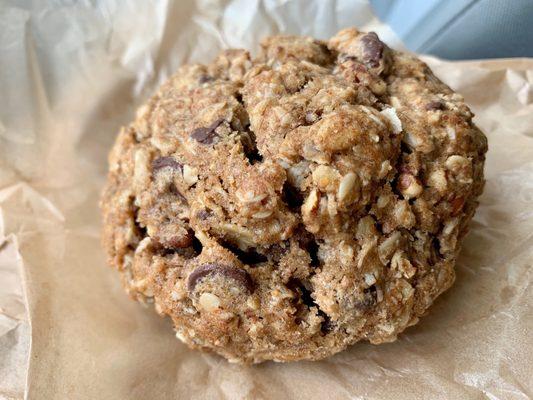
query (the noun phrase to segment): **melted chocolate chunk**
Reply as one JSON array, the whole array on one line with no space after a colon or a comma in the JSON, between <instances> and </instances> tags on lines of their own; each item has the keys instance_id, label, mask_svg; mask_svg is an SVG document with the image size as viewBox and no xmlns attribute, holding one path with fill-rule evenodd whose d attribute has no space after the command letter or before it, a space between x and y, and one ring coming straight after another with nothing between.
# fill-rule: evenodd
<instances>
[{"instance_id":1,"label":"melted chocolate chunk","mask_svg":"<svg viewBox=\"0 0 533 400\"><path fill-rule=\"evenodd\" d=\"M371 32L361 37L361 42L363 46L363 62L372 68L378 67L383 55L384 45L375 32Z\"/></svg>"},{"instance_id":2,"label":"melted chocolate chunk","mask_svg":"<svg viewBox=\"0 0 533 400\"><path fill-rule=\"evenodd\" d=\"M213 263L202 265L195 269L188 277L188 288L189 292L193 292L196 286L200 280L210 275L215 274L221 275L234 281L246 289L249 293L253 292L255 284L249 274L245 270L231 266Z\"/></svg>"},{"instance_id":3,"label":"melted chocolate chunk","mask_svg":"<svg viewBox=\"0 0 533 400\"><path fill-rule=\"evenodd\" d=\"M225 120L223 119L218 119L209 126L207 127L195 128L189 136L201 144L212 144L214 139L219 135L216 134L216 130Z\"/></svg>"},{"instance_id":4,"label":"melted chocolate chunk","mask_svg":"<svg viewBox=\"0 0 533 400\"><path fill-rule=\"evenodd\" d=\"M182 164L177 161L172 157L161 157L154 159L152 162L152 170L155 171L165 168L170 168L174 170L181 170L183 166Z\"/></svg>"},{"instance_id":5,"label":"melted chocolate chunk","mask_svg":"<svg viewBox=\"0 0 533 400\"><path fill-rule=\"evenodd\" d=\"M202 220L206 220L207 219L211 216L211 212L207 210L199 210L196 215L198 219Z\"/></svg>"},{"instance_id":6,"label":"melted chocolate chunk","mask_svg":"<svg viewBox=\"0 0 533 400\"><path fill-rule=\"evenodd\" d=\"M426 103L425 109L428 111L440 110L444 110L445 109L445 105L440 101L432 101L427 104Z\"/></svg>"},{"instance_id":7,"label":"melted chocolate chunk","mask_svg":"<svg viewBox=\"0 0 533 400\"><path fill-rule=\"evenodd\" d=\"M211 76L207 75L201 75L198 80L199 84L201 84L209 82L214 80L215 78Z\"/></svg>"}]
</instances>

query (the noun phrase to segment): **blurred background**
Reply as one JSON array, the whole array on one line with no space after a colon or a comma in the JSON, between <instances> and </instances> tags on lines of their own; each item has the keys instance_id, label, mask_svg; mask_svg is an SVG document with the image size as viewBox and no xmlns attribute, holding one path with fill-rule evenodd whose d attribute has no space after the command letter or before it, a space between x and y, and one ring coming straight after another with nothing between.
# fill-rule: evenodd
<instances>
[{"instance_id":1,"label":"blurred background","mask_svg":"<svg viewBox=\"0 0 533 400\"><path fill-rule=\"evenodd\" d=\"M467 59L520 57L533 57L533 0L369 0L376 14L383 22L387 23L409 49L418 53L425 53L452 60Z\"/></svg>"}]
</instances>

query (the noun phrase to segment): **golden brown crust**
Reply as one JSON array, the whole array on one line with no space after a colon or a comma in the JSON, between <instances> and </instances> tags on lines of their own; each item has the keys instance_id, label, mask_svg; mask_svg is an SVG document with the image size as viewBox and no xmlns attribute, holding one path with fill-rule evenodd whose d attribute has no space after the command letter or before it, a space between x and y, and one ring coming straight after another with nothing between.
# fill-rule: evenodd
<instances>
[{"instance_id":1,"label":"golden brown crust","mask_svg":"<svg viewBox=\"0 0 533 400\"><path fill-rule=\"evenodd\" d=\"M472 114L461 98L436 78L421 60L389 49L376 35L346 28L326 43L295 35L264 39L260 56L253 60L245 50L225 50L211 65L184 65L138 112L134 123L121 130L110 156L110 173L101 203L104 219L103 241L111 264L120 271L125 288L136 300L154 302L158 313L172 317L179 338L192 347L212 350L235 362L286 361L327 357L362 339L377 343L390 341L425 313L436 297L453 283L455 261L482 188L486 138L472 122Z\"/></svg>"}]
</instances>

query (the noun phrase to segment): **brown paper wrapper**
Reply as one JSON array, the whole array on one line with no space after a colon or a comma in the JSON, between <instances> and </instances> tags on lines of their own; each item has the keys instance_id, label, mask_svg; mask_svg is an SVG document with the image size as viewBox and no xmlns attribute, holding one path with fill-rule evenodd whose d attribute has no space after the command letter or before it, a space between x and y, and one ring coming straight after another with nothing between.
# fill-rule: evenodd
<instances>
[{"instance_id":1,"label":"brown paper wrapper","mask_svg":"<svg viewBox=\"0 0 533 400\"><path fill-rule=\"evenodd\" d=\"M425 399L526 399L532 397L532 322L531 268L533 260L533 60L521 59L454 63L425 58L439 77L462 94L477 115L475 120L489 138L485 191L458 261L456 285L438 299L427 317L404 333L394 343L376 346L362 342L325 361L249 366L233 365L216 356L189 350L174 337L169 321L157 317L153 310L130 301L120 287L117 273L108 268L99 242L100 220L97 203L107 168L106 157L120 125L129 122L137 105L182 62L207 60L224 46L256 48L259 37L278 32L308 34L325 39L344 26L359 25L364 30L377 30L388 43L398 44L391 32L374 20L366 2L299 1L225 2L98 2L99 6L77 5L61 7L46 5L0 7L0 97L3 101L0 114L0 398L22 398L25 387L29 399L161 399L165 398L298 399Z\"/></svg>"}]
</instances>

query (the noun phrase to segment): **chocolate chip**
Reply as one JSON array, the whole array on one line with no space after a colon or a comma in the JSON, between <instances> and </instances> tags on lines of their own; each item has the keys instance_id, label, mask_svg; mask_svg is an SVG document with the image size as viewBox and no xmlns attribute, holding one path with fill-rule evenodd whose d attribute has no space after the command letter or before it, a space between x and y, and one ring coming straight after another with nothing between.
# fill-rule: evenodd
<instances>
[{"instance_id":1,"label":"chocolate chip","mask_svg":"<svg viewBox=\"0 0 533 400\"><path fill-rule=\"evenodd\" d=\"M432 101L427 104L426 103L425 109L429 111L436 110L443 110L445 109L445 105L440 101Z\"/></svg>"},{"instance_id":2,"label":"chocolate chip","mask_svg":"<svg viewBox=\"0 0 533 400\"><path fill-rule=\"evenodd\" d=\"M201 279L213 274L217 274L233 280L244 288L250 293L252 293L255 285L251 277L245 270L231 266L213 263L202 265L195 269L188 277L188 288L189 292L193 292L196 286Z\"/></svg>"},{"instance_id":3,"label":"chocolate chip","mask_svg":"<svg viewBox=\"0 0 533 400\"><path fill-rule=\"evenodd\" d=\"M207 75L201 75L198 80L199 84L201 84L209 82L214 80L214 77Z\"/></svg>"},{"instance_id":4,"label":"chocolate chip","mask_svg":"<svg viewBox=\"0 0 533 400\"><path fill-rule=\"evenodd\" d=\"M154 159L152 162L152 170L155 171L168 167L174 170L181 170L183 166L182 164L177 161L172 157L161 157Z\"/></svg>"},{"instance_id":5,"label":"chocolate chip","mask_svg":"<svg viewBox=\"0 0 533 400\"><path fill-rule=\"evenodd\" d=\"M361 42L363 45L363 62L372 68L378 67L383 55L384 45L375 32L371 32L361 37Z\"/></svg>"},{"instance_id":6,"label":"chocolate chip","mask_svg":"<svg viewBox=\"0 0 533 400\"><path fill-rule=\"evenodd\" d=\"M204 220L208 219L211 215L211 213L207 210L199 210L196 215L198 219L203 220Z\"/></svg>"},{"instance_id":7,"label":"chocolate chip","mask_svg":"<svg viewBox=\"0 0 533 400\"><path fill-rule=\"evenodd\" d=\"M225 120L223 119L218 119L209 126L207 127L196 128L190 135L190 137L202 144L212 144L214 139L214 138L218 136L215 131Z\"/></svg>"}]
</instances>

